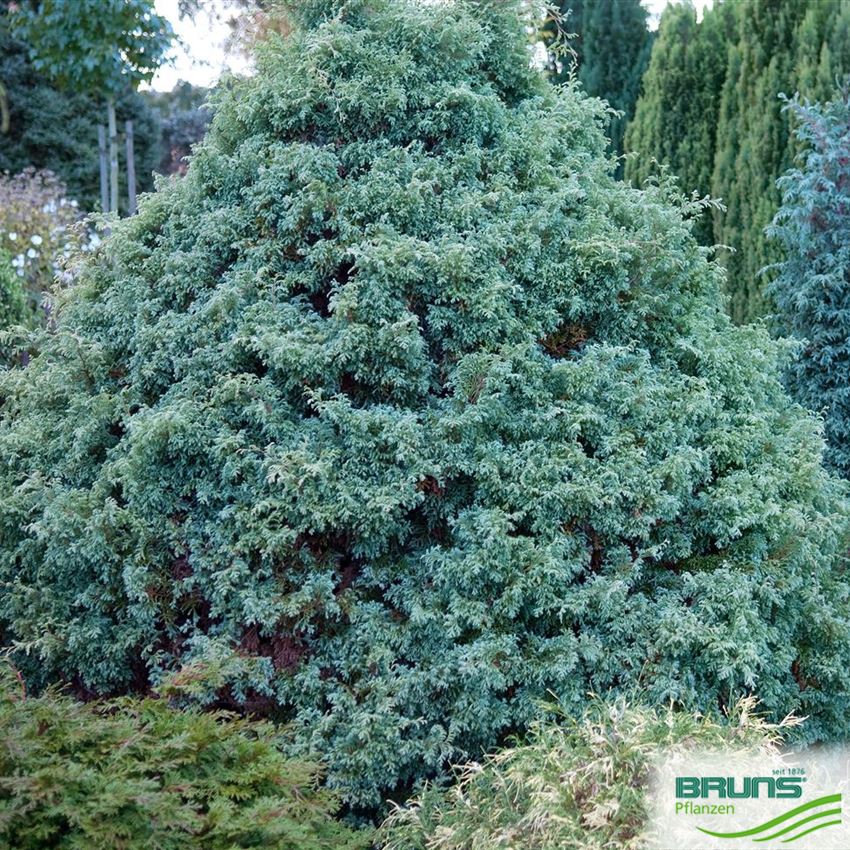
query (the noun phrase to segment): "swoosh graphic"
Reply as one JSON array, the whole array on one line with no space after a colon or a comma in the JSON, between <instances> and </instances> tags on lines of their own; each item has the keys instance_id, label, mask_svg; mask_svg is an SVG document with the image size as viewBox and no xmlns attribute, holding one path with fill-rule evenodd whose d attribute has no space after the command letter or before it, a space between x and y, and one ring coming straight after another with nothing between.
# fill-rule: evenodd
<instances>
[{"instance_id":1,"label":"swoosh graphic","mask_svg":"<svg viewBox=\"0 0 850 850\"><path fill-rule=\"evenodd\" d=\"M821 824L811 828L791 838L783 840L783 843L788 843L796 840L812 832L833 825L839 825L843 822L839 819Z\"/></svg>"},{"instance_id":2,"label":"swoosh graphic","mask_svg":"<svg viewBox=\"0 0 850 850\"><path fill-rule=\"evenodd\" d=\"M713 831L697 826L698 830L710 836L722 838L737 838L746 837L757 834L785 822L798 815L822 805L841 802L841 793L822 797L799 806L769 821L750 829L737 832L726 833Z\"/></svg>"},{"instance_id":3,"label":"swoosh graphic","mask_svg":"<svg viewBox=\"0 0 850 850\"><path fill-rule=\"evenodd\" d=\"M812 821L829 816L836 815L841 816L842 812L841 806L837 808L825 810L809 816L786 827L771 835L760 838L755 838L754 841L759 842L770 841L796 829Z\"/></svg>"}]
</instances>

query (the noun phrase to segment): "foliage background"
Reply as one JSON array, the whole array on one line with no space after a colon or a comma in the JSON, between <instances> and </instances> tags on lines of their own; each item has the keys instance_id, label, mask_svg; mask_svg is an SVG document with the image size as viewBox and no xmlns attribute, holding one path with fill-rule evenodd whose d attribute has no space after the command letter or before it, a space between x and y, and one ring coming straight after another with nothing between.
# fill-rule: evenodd
<instances>
[{"instance_id":1,"label":"foliage background","mask_svg":"<svg viewBox=\"0 0 850 850\"><path fill-rule=\"evenodd\" d=\"M702 22L697 24L695 10L687 4L670 5L664 12L633 120L626 132L625 148L638 154L627 163L626 178L640 183L654 168L652 158L670 166L684 190L723 199L727 211L714 211L711 222L702 224L701 239L734 249L720 254L727 271L731 314L737 322L749 321L765 313L764 282L759 270L779 258L763 233L781 203L775 180L792 165L798 148L787 113L782 113L781 93L802 95L817 100L829 99L838 77L850 71L850 5L844 0L738 0L732 3L719 3L705 10Z\"/></svg>"},{"instance_id":2,"label":"foliage background","mask_svg":"<svg viewBox=\"0 0 850 850\"><path fill-rule=\"evenodd\" d=\"M611 116L607 129L613 152L623 154L625 129L633 116L641 85L641 80L648 63L654 35L647 27L647 11L638 0L560 0L560 21L547 21L543 34L550 45L559 41L559 36L572 35L563 44L571 53L553 57L553 82L564 83L575 70L578 80L589 95L603 99L614 109L623 114ZM618 177L623 175L622 163L617 170Z\"/></svg>"},{"instance_id":3,"label":"foliage background","mask_svg":"<svg viewBox=\"0 0 850 850\"><path fill-rule=\"evenodd\" d=\"M69 197L77 200L83 209L94 210L99 204L99 171L97 125L104 122L102 111L103 103L94 96L76 91L73 86L61 90L35 70L27 54L29 48L11 35L8 22L7 0L0 0L0 77L6 89L9 112L9 133L0 136L0 170L15 174L28 167L51 170L66 184ZM137 180L140 191L149 191L154 187L152 174L160 159L159 122L143 96L128 89L115 101L119 122L132 118L134 125ZM124 204L126 173L121 169L121 197Z\"/></svg>"}]
</instances>

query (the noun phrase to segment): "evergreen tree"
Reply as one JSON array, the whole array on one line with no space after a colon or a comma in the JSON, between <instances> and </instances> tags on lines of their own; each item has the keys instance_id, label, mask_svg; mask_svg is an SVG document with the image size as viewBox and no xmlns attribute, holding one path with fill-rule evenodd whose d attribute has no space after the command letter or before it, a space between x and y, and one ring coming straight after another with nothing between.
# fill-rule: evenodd
<instances>
[{"instance_id":1,"label":"evergreen tree","mask_svg":"<svg viewBox=\"0 0 850 850\"><path fill-rule=\"evenodd\" d=\"M627 178L640 185L657 169L653 160L668 166L686 192L697 191L700 196L708 195L711 189L716 141L717 121L709 119L716 111L726 74L724 61L731 25L730 7L725 4L706 12L703 22L698 23L695 9L689 3L669 4L662 16L648 67L642 81L643 93L625 135L625 149L638 154L627 161L625 172ZM713 223L707 211L694 227L698 237L705 245L713 242Z\"/></svg>"},{"instance_id":2,"label":"evergreen tree","mask_svg":"<svg viewBox=\"0 0 850 850\"><path fill-rule=\"evenodd\" d=\"M804 348L789 373L789 385L801 404L824 414L829 451L827 456L833 467L845 477L850 477L850 86L845 86L836 100L823 106L794 103L793 110L800 122L797 134L808 150L800 167L791 171L778 182L784 201L769 231L783 249L784 259L773 268L776 276L769 290L778 308L783 327L803 342Z\"/></svg>"},{"instance_id":3,"label":"evergreen tree","mask_svg":"<svg viewBox=\"0 0 850 850\"><path fill-rule=\"evenodd\" d=\"M728 209L714 213L710 228L704 224L700 238L734 249L720 253L727 270L731 312L736 321L748 321L764 312L763 284L758 271L773 258L763 232L780 204L775 181L792 163L797 147L779 98L780 93L797 91L820 100L828 96L837 73L850 69L850 4L845 0L742 0L708 9L698 25L692 7L667 7L632 124L626 132L626 148L639 156L627 164L626 177L639 181L651 168L651 158L667 164L680 177L682 188L721 198Z\"/></svg>"},{"instance_id":4,"label":"evergreen tree","mask_svg":"<svg viewBox=\"0 0 850 850\"><path fill-rule=\"evenodd\" d=\"M638 0L561 0L560 9L562 20L561 28L574 36L568 43L574 53L578 78L589 94L603 99L623 115L612 117L608 130L613 150L622 155L625 129L628 121L632 118L640 87L640 82L649 58L653 36L647 28L647 12ZM557 82L566 82L572 70L571 57L560 57L557 65L553 60L554 77ZM547 34L550 41L555 37L554 28L550 23Z\"/></svg>"},{"instance_id":5,"label":"evergreen tree","mask_svg":"<svg viewBox=\"0 0 850 850\"><path fill-rule=\"evenodd\" d=\"M218 93L214 120L184 179L167 183L81 264L77 285L60 296L54 328L40 332L30 365L0 377L0 629L32 685L63 678L88 691L145 690L173 673L192 687L183 697L270 715L291 725L298 751L321 755L351 806L370 807L529 724L548 689L570 710L585 706L588 694L640 690L646 700L712 710L754 689L771 715L805 714L810 739L847 731L850 654L846 591L839 565L846 547L842 483L823 472L817 424L784 394L777 366L784 350L762 327L735 329L720 306L720 272L693 239L689 219L697 210L664 185L637 190L613 178L599 101L548 84L528 63L526 4L491 0L315 0L295 6L297 30L263 49L257 74Z\"/></svg>"}]
</instances>

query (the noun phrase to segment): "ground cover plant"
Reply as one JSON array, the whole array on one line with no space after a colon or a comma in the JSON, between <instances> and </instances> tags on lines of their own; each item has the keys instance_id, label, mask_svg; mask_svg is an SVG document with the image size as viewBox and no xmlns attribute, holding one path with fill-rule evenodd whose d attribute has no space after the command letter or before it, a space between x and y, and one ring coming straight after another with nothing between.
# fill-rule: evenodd
<instances>
[{"instance_id":1,"label":"ground cover plant","mask_svg":"<svg viewBox=\"0 0 850 850\"><path fill-rule=\"evenodd\" d=\"M649 786L655 759L695 752L720 751L727 755L766 755L776 753L784 735L800 724L798 718L786 718L779 724L770 724L757 714L753 698L742 699L721 722L709 717L674 711L672 707L647 709L636 695L630 702L593 700L582 713L575 715L553 710L557 722L535 722L527 737L478 762L472 762L457 771L457 783L448 790L430 785L403 806L396 807L382 826L379 843L383 850L474 850L478 848L505 848L509 850L609 850L638 850L657 845L651 834Z\"/></svg>"},{"instance_id":2,"label":"ground cover plant","mask_svg":"<svg viewBox=\"0 0 850 850\"><path fill-rule=\"evenodd\" d=\"M121 700L85 705L55 691L32 697L7 661L0 659L0 848L19 850L84 850L248 850L362 850L369 845L367 832L356 833L332 819L338 803L327 791L318 790L318 767L283 757L280 733L270 724L254 723L225 714L175 710L159 699Z\"/></svg>"},{"instance_id":3,"label":"ground cover plant","mask_svg":"<svg viewBox=\"0 0 850 850\"><path fill-rule=\"evenodd\" d=\"M640 693L646 701L714 712L755 691L769 716L808 715L801 735L811 740L846 734L850 673L844 484L824 472L819 424L786 395L778 376L787 347L759 327L732 327L720 295L721 272L693 238L691 219L702 210L664 183L639 190L613 180L600 103L573 87L554 88L530 65L523 4L464 0L448 3L314 0L294 7L294 32L263 47L257 77L224 85L214 100L215 118L184 179L167 182L82 263L75 287L59 295L55 324L33 342L31 364L0 376L0 630L31 688L65 680L81 695L150 691L167 680L178 700L247 711L290 723L293 753L320 757L351 810L373 815L387 799L528 727L548 689L567 711L581 712L589 693Z\"/></svg>"}]
</instances>

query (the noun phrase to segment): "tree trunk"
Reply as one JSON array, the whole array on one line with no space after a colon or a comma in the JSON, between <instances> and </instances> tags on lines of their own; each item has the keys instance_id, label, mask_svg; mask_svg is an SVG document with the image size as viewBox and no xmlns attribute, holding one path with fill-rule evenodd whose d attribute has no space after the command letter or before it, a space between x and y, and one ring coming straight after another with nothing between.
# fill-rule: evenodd
<instances>
[{"instance_id":1,"label":"tree trunk","mask_svg":"<svg viewBox=\"0 0 850 850\"><path fill-rule=\"evenodd\" d=\"M109 133L109 153L110 175L110 211L118 213L118 145L116 116L114 100L110 97L107 102Z\"/></svg>"}]
</instances>

